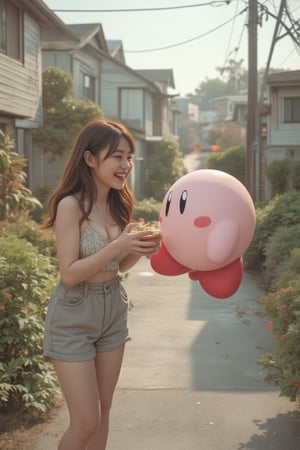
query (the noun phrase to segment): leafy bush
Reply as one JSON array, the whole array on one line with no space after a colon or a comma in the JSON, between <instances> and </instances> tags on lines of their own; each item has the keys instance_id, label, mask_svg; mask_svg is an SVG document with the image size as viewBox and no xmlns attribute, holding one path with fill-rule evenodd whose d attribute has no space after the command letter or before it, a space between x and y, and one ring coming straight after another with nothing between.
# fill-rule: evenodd
<instances>
[{"instance_id":1,"label":"leafy bush","mask_svg":"<svg viewBox=\"0 0 300 450\"><path fill-rule=\"evenodd\" d=\"M227 149L223 151L212 153L207 157L206 162L206 168L216 170L220 170L225 172L233 176L238 179L241 183L245 184L245 160L246 156L245 149L239 146L235 146Z\"/></svg>"},{"instance_id":2,"label":"leafy bush","mask_svg":"<svg viewBox=\"0 0 300 450\"><path fill-rule=\"evenodd\" d=\"M264 280L268 289L274 289L276 283L279 279L283 270L284 265L290 257L291 251L295 248L300 247L300 224L295 224L288 227L278 227L268 241L265 248Z\"/></svg>"},{"instance_id":3,"label":"leafy bush","mask_svg":"<svg viewBox=\"0 0 300 450\"><path fill-rule=\"evenodd\" d=\"M30 219L23 216L19 216L14 218L14 220L9 220L0 222L0 236L7 236L8 240L10 234L14 234L21 238L22 238L29 242L36 247L39 253L48 256L52 258L52 262L55 263L56 261L56 249L54 240L52 232L50 231L41 230L39 226L35 221Z\"/></svg>"},{"instance_id":4,"label":"leafy bush","mask_svg":"<svg viewBox=\"0 0 300 450\"><path fill-rule=\"evenodd\" d=\"M291 172L290 176L292 188L299 191L300 189L300 161L293 161L292 165L291 166Z\"/></svg>"},{"instance_id":5,"label":"leafy bush","mask_svg":"<svg viewBox=\"0 0 300 450\"><path fill-rule=\"evenodd\" d=\"M0 237L0 327L1 331L0 338L0 408L5 409L23 409L32 413L45 412L52 402L54 395L58 393L56 378L52 370L42 355L42 351L45 311L48 302L50 289L52 290L55 280L49 258L39 254L37 249L31 244L13 234Z\"/></svg>"},{"instance_id":6,"label":"leafy bush","mask_svg":"<svg viewBox=\"0 0 300 450\"><path fill-rule=\"evenodd\" d=\"M146 185L146 196L149 198L153 198L158 201L162 201L163 197L174 182L186 173L186 170L183 164L178 143L170 139L164 139L157 144L153 145L152 149L149 153L147 162L148 178Z\"/></svg>"},{"instance_id":7,"label":"leafy bush","mask_svg":"<svg viewBox=\"0 0 300 450\"><path fill-rule=\"evenodd\" d=\"M279 279L276 285L277 288L284 287L288 286L290 282L297 278L300 272L300 248L294 248L291 252L290 256L283 264L281 268L281 274Z\"/></svg>"},{"instance_id":8,"label":"leafy bush","mask_svg":"<svg viewBox=\"0 0 300 450\"><path fill-rule=\"evenodd\" d=\"M291 170L291 161L287 159L282 159L280 160L275 160L270 163L265 169L265 174L270 182L272 190L272 195L282 194L288 189L289 181L289 177Z\"/></svg>"},{"instance_id":9,"label":"leafy bush","mask_svg":"<svg viewBox=\"0 0 300 450\"><path fill-rule=\"evenodd\" d=\"M13 151L14 146L14 142L10 137L8 133L3 133L0 129L0 220L3 220L21 213L25 211L29 211L41 206L40 202L35 198L32 195L31 191L26 186L26 178L27 176L24 170L26 166L26 160L23 156L18 154Z\"/></svg>"},{"instance_id":10,"label":"leafy bush","mask_svg":"<svg viewBox=\"0 0 300 450\"><path fill-rule=\"evenodd\" d=\"M134 211L134 220L136 220L137 221L140 217L144 218L145 222L149 222L158 221L159 219L159 215L161 204L161 203L151 198L152 199L146 199L139 201L138 200L135 204Z\"/></svg>"},{"instance_id":11,"label":"leafy bush","mask_svg":"<svg viewBox=\"0 0 300 450\"><path fill-rule=\"evenodd\" d=\"M258 362L266 370L267 374L266 379L272 384L280 388L280 395L288 397L292 401L296 401L300 399L300 278L299 276L286 288L281 288L273 293L269 293L261 299L264 306L265 312L272 320L272 328L275 336L274 353L264 354Z\"/></svg>"},{"instance_id":12,"label":"leafy bush","mask_svg":"<svg viewBox=\"0 0 300 450\"><path fill-rule=\"evenodd\" d=\"M300 193L296 191L291 191L284 194L275 196L267 205L260 208L256 208L256 229L251 243L244 257L245 268L255 268L261 270L263 270L265 259L265 248L268 240L278 227L283 226L289 226L300 222Z\"/></svg>"}]
</instances>

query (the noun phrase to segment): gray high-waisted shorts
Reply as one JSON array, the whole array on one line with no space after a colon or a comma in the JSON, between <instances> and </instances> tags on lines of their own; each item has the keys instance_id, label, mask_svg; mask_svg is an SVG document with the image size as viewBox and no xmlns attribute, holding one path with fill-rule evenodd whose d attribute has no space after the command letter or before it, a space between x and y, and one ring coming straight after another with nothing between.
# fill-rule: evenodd
<instances>
[{"instance_id":1,"label":"gray high-waisted shorts","mask_svg":"<svg viewBox=\"0 0 300 450\"><path fill-rule=\"evenodd\" d=\"M118 276L112 280L102 283L82 283L67 289L60 280L50 299L46 319L44 341L44 356L67 361L86 361L94 358L97 352L111 350L130 340L127 323L128 307L128 296Z\"/></svg>"}]
</instances>

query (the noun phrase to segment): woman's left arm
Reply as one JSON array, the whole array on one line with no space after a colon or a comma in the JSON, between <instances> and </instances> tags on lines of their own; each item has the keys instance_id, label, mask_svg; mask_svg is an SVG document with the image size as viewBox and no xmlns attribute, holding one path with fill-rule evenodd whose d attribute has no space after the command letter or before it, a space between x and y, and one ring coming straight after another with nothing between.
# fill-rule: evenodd
<instances>
[{"instance_id":1,"label":"woman's left arm","mask_svg":"<svg viewBox=\"0 0 300 450\"><path fill-rule=\"evenodd\" d=\"M120 262L119 267L119 271L121 272L125 272L132 268L140 259L143 256L141 255L133 254L129 254Z\"/></svg>"},{"instance_id":2,"label":"woman's left arm","mask_svg":"<svg viewBox=\"0 0 300 450\"><path fill-rule=\"evenodd\" d=\"M160 245L160 241L155 239L152 243L151 251L147 255L143 255L132 253L130 253L120 262L119 267L120 272L125 272L129 270L131 268L139 261L142 256L147 256L145 257L149 258L153 255L159 251Z\"/></svg>"}]
</instances>

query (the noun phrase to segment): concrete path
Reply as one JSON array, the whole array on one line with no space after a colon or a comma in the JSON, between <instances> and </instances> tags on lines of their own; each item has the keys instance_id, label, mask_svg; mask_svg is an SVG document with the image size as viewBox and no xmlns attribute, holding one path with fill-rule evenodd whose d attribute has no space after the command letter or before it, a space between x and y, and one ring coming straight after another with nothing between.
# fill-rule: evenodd
<instances>
[{"instance_id":1,"label":"concrete path","mask_svg":"<svg viewBox=\"0 0 300 450\"><path fill-rule=\"evenodd\" d=\"M217 300L206 295L198 283L190 281L186 275L174 277L164 277L153 272L147 259L143 259L131 271L125 283L130 299L134 306L130 313L130 327L133 340L127 344L124 363L112 409L110 436L108 450L300 450L300 413L288 399L279 397L278 391L264 382L264 376L256 362L263 353L271 349L272 336L265 328L266 319L262 317L260 304L256 301L262 293L251 275L245 274L241 287L235 295L225 300ZM53 421L48 424L31 450L56 450L60 437L67 425L67 411L63 406Z\"/></svg>"}]
</instances>

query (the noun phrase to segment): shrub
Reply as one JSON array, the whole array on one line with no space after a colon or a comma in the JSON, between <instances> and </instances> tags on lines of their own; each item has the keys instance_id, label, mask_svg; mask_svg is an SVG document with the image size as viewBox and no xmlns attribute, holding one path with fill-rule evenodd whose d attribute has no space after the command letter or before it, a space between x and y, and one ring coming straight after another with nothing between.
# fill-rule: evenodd
<instances>
[{"instance_id":1,"label":"shrub","mask_svg":"<svg viewBox=\"0 0 300 450\"><path fill-rule=\"evenodd\" d=\"M265 249L264 279L266 284L266 288L270 289L274 289L276 283L279 279L283 270L284 265L287 260L289 260L291 252L294 248L300 247L300 224L295 224L288 227L279 227L270 238L267 243Z\"/></svg>"},{"instance_id":2,"label":"shrub","mask_svg":"<svg viewBox=\"0 0 300 450\"><path fill-rule=\"evenodd\" d=\"M279 226L289 226L300 222L300 193L295 191L291 191L284 194L275 196L267 205L260 208L256 208L256 229L251 243L244 257L245 268L256 268L260 270L263 270L265 259L265 247L269 238Z\"/></svg>"},{"instance_id":3,"label":"shrub","mask_svg":"<svg viewBox=\"0 0 300 450\"><path fill-rule=\"evenodd\" d=\"M13 409L17 408L26 411L30 410L31 416L35 413L45 412L52 403L54 395L58 393L55 374L43 357L42 352L45 312L49 297L49 292L53 287L55 280L52 267L48 258L39 254L37 250L32 244L12 234L0 237L0 327L1 331L0 338L0 408L5 409Z\"/></svg>"},{"instance_id":4,"label":"shrub","mask_svg":"<svg viewBox=\"0 0 300 450\"><path fill-rule=\"evenodd\" d=\"M14 142L10 137L8 133L3 133L0 129L0 220L4 220L9 217L15 216L26 211L34 210L36 208L40 208L41 206L40 202L34 197L33 197L31 192L26 186L26 178L27 176L24 170L26 166L26 160L23 156L18 154L13 151L14 146Z\"/></svg>"},{"instance_id":5,"label":"shrub","mask_svg":"<svg viewBox=\"0 0 300 450\"><path fill-rule=\"evenodd\" d=\"M297 278L300 272L300 248L295 248L291 251L290 258L286 259L282 266L281 270L281 274L279 279L276 284L276 288L286 287L288 286L290 282Z\"/></svg>"},{"instance_id":6,"label":"shrub","mask_svg":"<svg viewBox=\"0 0 300 450\"><path fill-rule=\"evenodd\" d=\"M293 161L292 165L291 166L291 172L290 176L292 188L299 191L300 189L300 161Z\"/></svg>"},{"instance_id":7,"label":"shrub","mask_svg":"<svg viewBox=\"0 0 300 450\"><path fill-rule=\"evenodd\" d=\"M36 222L24 216L18 216L13 220L8 220L0 222L0 232L1 236L7 236L8 240L10 234L14 234L21 238L22 238L29 242L36 247L39 253L48 256L52 258L52 262L56 264L56 249L54 240L53 235L51 231L42 230Z\"/></svg>"},{"instance_id":8,"label":"shrub","mask_svg":"<svg viewBox=\"0 0 300 450\"><path fill-rule=\"evenodd\" d=\"M157 144L155 144L149 153L147 164L148 178L146 185L146 196L149 198L153 198L158 201L162 201L163 197L174 182L186 173L186 170L183 164L178 143L170 139L165 138Z\"/></svg>"},{"instance_id":9,"label":"shrub","mask_svg":"<svg viewBox=\"0 0 300 450\"><path fill-rule=\"evenodd\" d=\"M266 380L280 389L280 395L288 397L292 401L296 401L300 399L300 278L299 276L286 288L281 288L273 293L269 293L261 299L265 309L265 313L272 318L272 329L275 337L274 352L264 354L258 362L267 371Z\"/></svg>"},{"instance_id":10,"label":"shrub","mask_svg":"<svg viewBox=\"0 0 300 450\"><path fill-rule=\"evenodd\" d=\"M161 203L151 198L150 199L146 199L139 201L138 200L135 204L134 211L134 220L137 221L140 217L144 218L145 222L149 222L158 221L159 219L159 215L161 204Z\"/></svg>"},{"instance_id":11,"label":"shrub","mask_svg":"<svg viewBox=\"0 0 300 450\"><path fill-rule=\"evenodd\" d=\"M239 146L234 146L220 152L212 153L207 157L206 162L206 168L210 169L219 170L223 171L233 176L238 179L241 183L245 184L245 160L246 156L244 148Z\"/></svg>"},{"instance_id":12,"label":"shrub","mask_svg":"<svg viewBox=\"0 0 300 450\"><path fill-rule=\"evenodd\" d=\"M288 188L289 181L289 177L291 170L291 161L287 159L283 159L279 160L275 160L270 163L265 169L265 174L270 182L272 190L272 194L273 196L284 193Z\"/></svg>"}]
</instances>

